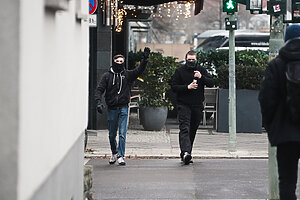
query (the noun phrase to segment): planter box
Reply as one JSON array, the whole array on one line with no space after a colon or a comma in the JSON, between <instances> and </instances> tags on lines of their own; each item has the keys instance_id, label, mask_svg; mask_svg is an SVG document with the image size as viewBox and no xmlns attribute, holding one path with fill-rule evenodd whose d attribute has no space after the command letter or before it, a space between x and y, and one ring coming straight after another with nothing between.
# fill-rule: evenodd
<instances>
[{"instance_id":1,"label":"planter box","mask_svg":"<svg viewBox=\"0 0 300 200\"><path fill-rule=\"evenodd\" d=\"M241 90L236 90L236 132L253 133L262 133L262 120L259 102L258 101L258 95L259 91L255 90L248 90L245 89ZM218 98L217 121L217 132L229 132L228 118L228 112L229 102L228 95L229 89L219 89L218 94Z\"/></svg>"}]
</instances>

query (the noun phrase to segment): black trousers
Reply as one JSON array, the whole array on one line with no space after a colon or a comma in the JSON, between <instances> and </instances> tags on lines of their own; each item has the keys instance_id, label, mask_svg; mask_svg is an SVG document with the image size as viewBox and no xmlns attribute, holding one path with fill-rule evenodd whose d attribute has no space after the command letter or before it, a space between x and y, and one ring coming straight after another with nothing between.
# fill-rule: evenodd
<instances>
[{"instance_id":1,"label":"black trousers","mask_svg":"<svg viewBox=\"0 0 300 200\"><path fill-rule=\"evenodd\" d=\"M185 151L191 154L196 132L202 119L203 114L202 113L203 109L202 105L198 106L178 105L177 108L178 112L179 128L180 129L179 136L179 141L181 153L180 156L182 157Z\"/></svg>"},{"instance_id":2,"label":"black trousers","mask_svg":"<svg viewBox=\"0 0 300 200\"><path fill-rule=\"evenodd\" d=\"M296 193L297 178L298 172L298 163L300 155L300 142L287 142L289 143L284 143L277 146L277 158L278 166L279 182L279 186L280 200L297 200Z\"/></svg>"}]
</instances>

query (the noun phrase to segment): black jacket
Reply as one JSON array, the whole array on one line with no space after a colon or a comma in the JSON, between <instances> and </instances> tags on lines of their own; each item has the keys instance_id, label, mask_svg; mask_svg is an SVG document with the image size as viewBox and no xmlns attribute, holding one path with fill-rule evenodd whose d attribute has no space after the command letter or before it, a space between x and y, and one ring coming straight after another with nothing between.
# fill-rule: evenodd
<instances>
[{"instance_id":1,"label":"black jacket","mask_svg":"<svg viewBox=\"0 0 300 200\"><path fill-rule=\"evenodd\" d=\"M266 70L263 82L262 83L259 95L259 101L261 106L261 110L263 122L263 125L268 133L268 137L271 145L275 146L282 143L292 141L300 141L300 124L295 124L290 121L288 116L288 112L286 102L286 78L285 74L286 68L286 63L290 61L300 61L300 38L290 40L281 48L277 57L270 62Z\"/></svg>"},{"instance_id":2,"label":"black jacket","mask_svg":"<svg viewBox=\"0 0 300 200\"><path fill-rule=\"evenodd\" d=\"M111 67L108 72L105 72L102 76L100 81L95 91L95 99L96 101L100 101L102 100L102 96L106 90L105 97L105 101L109 109L115 109L121 107L128 106L128 104L130 100L130 94L132 83L142 74L146 67L147 63L147 61L142 60L141 64L136 68L132 70L125 70L119 73L115 73Z\"/></svg>"},{"instance_id":3,"label":"black jacket","mask_svg":"<svg viewBox=\"0 0 300 200\"><path fill-rule=\"evenodd\" d=\"M210 75L209 75L204 67L197 65L197 69L191 69L186 66L187 65L183 65L176 69L176 70L172 79L171 86L172 90L176 93L177 104L190 105L203 105L204 97L204 86L213 87L214 85L214 81ZM198 84L198 88L196 89L189 90L188 85L195 79L196 79ZM202 75L203 76L199 79L194 77L194 71L199 71Z\"/></svg>"}]
</instances>

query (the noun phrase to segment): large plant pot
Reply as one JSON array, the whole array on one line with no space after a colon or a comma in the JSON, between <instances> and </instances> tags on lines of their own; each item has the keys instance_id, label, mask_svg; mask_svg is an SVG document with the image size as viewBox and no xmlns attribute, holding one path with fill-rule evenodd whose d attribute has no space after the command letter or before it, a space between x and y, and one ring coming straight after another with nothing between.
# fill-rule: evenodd
<instances>
[{"instance_id":1,"label":"large plant pot","mask_svg":"<svg viewBox=\"0 0 300 200\"><path fill-rule=\"evenodd\" d=\"M145 130L150 131L159 131L164 127L167 117L168 113L168 109L165 107L147 107L145 108L140 108L140 121Z\"/></svg>"},{"instance_id":2,"label":"large plant pot","mask_svg":"<svg viewBox=\"0 0 300 200\"><path fill-rule=\"evenodd\" d=\"M255 90L250 90L243 89L239 90L236 90L236 131L242 133L262 133L262 119L259 102L258 101L258 95L259 91ZM228 89L219 89L218 95L217 124L217 132L229 132L228 117L229 113L228 112L229 103L228 98Z\"/></svg>"}]
</instances>

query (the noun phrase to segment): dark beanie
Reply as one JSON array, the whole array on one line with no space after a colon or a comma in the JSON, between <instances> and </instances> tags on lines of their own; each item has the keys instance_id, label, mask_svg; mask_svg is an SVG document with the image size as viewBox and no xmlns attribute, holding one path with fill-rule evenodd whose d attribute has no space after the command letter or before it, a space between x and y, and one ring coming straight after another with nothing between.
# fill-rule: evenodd
<instances>
[{"instance_id":1,"label":"dark beanie","mask_svg":"<svg viewBox=\"0 0 300 200\"><path fill-rule=\"evenodd\" d=\"M114 60L120 57L124 59L126 58L122 55L120 54L118 54L114 56L113 59Z\"/></svg>"},{"instance_id":2,"label":"dark beanie","mask_svg":"<svg viewBox=\"0 0 300 200\"><path fill-rule=\"evenodd\" d=\"M300 37L300 25L291 25L286 28L285 37L285 42L291 39L298 37Z\"/></svg>"}]
</instances>

